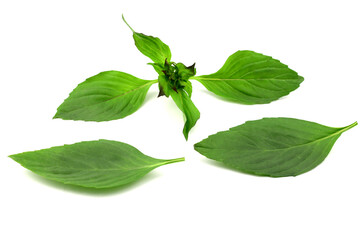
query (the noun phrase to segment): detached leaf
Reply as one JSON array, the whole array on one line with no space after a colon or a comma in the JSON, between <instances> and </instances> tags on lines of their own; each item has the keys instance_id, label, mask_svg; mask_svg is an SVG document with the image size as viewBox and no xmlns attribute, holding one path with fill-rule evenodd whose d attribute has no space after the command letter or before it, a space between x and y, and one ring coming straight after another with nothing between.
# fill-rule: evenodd
<instances>
[{"instance_id":1,"label":"detached leaf","mask_svg":"<svg viewBox=\"0 0 360 240\"><path fill-rule=\"evenodd\" d=\"M176 92L172 89L171 88L170 94L172 98L178 107L184 114L186 121L183 129L183 133L185 137L186 140L188 140L188 136L189 132L194 125L195 127L195 125L197 121L200 117L200 113L199 111L191 100L188 94L182 89L177 92Z\"/></svg>"},{"instance_id":2,"label":"detached leaf","mask_svg":"<svg viewBox=\"0 0 360 240\"><path fill-rule=\"evenodd\" d=\"M37 174L49 179L67 184L96 188L107 188L114 187L130 183L139 179L155 168L167 164L177 162L184 161L184 158L166 160L156 159L143 154L135 148L127 144L120 142L105 140L100 140L96 141L91 141L83 142L30 152L26 152L9 156L14 160L26 168Z\"/></svg>"},{"instance_id":3,"label":"detached leaf","mask_svg":"<svg viewBox=\"0 0 360 240\"><path fill-rule=\"evenodd\" d=\"M150 58L153 62L161 64L164 64L166 58L169 62L171 59L171 52L169 47L158 38L152 36L148 36L144 34L135 32L126 21L124 17L125 16L122 16L123 20L132 31L133 32L133 36L135 43L136 46L141 53Z\"/></svg>"},{"instance_id":4,"label":"detached leaf","mask_svg":"<svg viewBox=\"0 0 360 240\"><path fill-rule=\"evenodd\" d=\"M260 120L246 122L246 123L222 132L212 135L198 143L194 146L196 151L211 159L222 162L229 167L251 174L255 175L275 177L296 176L311 170L320 164L326 157L334 144L341 134L351 128L357 125L357 122L342 128L334 128L302 120L287 118L265 118Z\"/></svg>"},{"instance_id":5,"label":"detached leaf","mask_svg":"<svg viewBox=\"0 0 360 240\"><path fill-rule=\"evenodd\" d=\"M142 104L151 85L157 82L157 80L151 81L143 80L135 77L129 74L117 71L106 71L87 79L76 87L65 101L60 105L54 118L61 118L67 120L101 121L108 121L123 118L135 112Z\"/></svg>"},{"instance_id":6,"label":"detached leaf","mask_svg":"<svg viewBox=\"0 0 360 240\"><path fill-rule=\"evenodd\" d=\"M213 74L193 77L205 86L210 91L231 101L246 104L259 104L268 103L288 94L292 91L298 88L304 77L299 76L296 72L290 69L279 61L267 56L251 51L238 51L230 56L220 70Z\"/></svg>"}]
</instances>

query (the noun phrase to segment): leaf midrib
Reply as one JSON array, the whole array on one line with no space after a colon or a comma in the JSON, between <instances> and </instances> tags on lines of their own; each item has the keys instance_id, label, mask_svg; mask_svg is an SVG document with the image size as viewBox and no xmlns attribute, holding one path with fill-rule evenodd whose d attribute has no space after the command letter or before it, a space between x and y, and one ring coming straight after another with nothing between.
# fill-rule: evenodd
<instances>
[{"instance_id":1,"label":"leaf midrib","mask_svg":"<svg viewBox=\"0 0 360 240\"><path fill-rule=\"evenodd\" d=\"M282 150L287 150L295 148L302 147L308 145L313 144L320 141L339 135L353 127L357 125L357 122L354 122L354 123L347 126L343 128L340 128L338 132L337 130L335 133L329 135L322 138L317 139L313 141L302 144L292 146L285 148L266 149L261 149L245 150L241 150L244 151L259 151L259 150L268 152ZM202 148L207 148L205 147L199 147ZM221 148L216 148L219 149L223 149ZM226 149L224 148L224 150L228 150Z\"/></svg>"},{"instance_id":2,"label":"leaf midrib","mask_svg":"<svg viewBox=\"0 0 360 240\"><path fill-rule=\"evenodd\" d=\"M98 171L96 172L107 171L129 171L143 169L151 168L155 168L161 166L165 164L167 164L167 162L163 163L160 163L146 166L146 167L127 168L103 168L105 169L91 168L87 169L79 168L65 167L67 168L61 167L57 169L61 170L71 170L82 171L91 172ZM21 165L23 165L22 163Z\"/></svg>"},{"instance_id":3,"label":"leaf midrib","mask_svg":"<svg viewBox=\"0 0 360 240\"><path fill-rule=\"evenodd\" d=\"M105 101L102 102L110 101L114 99L130 93L140 89L151 84L153 84L158 80L150 80L149 82L138 87L123 93L110 98L111 99L108 99Z\"/></svg>"},{"instance_id":4,"label":"leaf midrib","mask_svg":"<svg viewBox=\"0 0 360 240\"><path fill-rule=\"evenodd\" d=\"M212 81L252 81L267 80L284 81L298 81L298 79L283 79L269 78L249 79L241 79L243 78L235 79L217 78L199 77L192 77L191 79L197 80Z\"/></svg>"},{"instance_id":5,"label":"leaf midrib","mask_svg":"<svg viewBox=\"0 0 360 240\"><path fill-rule=\"evenodd\" d=\"M105 101L98 102L94 104L90 105L83 106L78 108L67 111L68 113L76 111L83 108L92 107L96 105L105 103L113 100L117 98L127 94L133 92L142 88L151 84L151 85L157 82L157 80L149 80L149 83L144 84L136 88L121 94L117 95L105 100Z\"/></svg>"}]
</instances>

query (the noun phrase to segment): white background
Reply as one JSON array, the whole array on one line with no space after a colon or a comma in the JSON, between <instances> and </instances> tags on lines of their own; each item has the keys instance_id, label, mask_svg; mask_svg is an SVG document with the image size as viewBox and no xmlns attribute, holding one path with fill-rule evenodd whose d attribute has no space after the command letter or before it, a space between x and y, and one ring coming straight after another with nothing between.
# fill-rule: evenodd
<instances>
[{"instance_id":1,"label":"white background","mask_svg":"<svg viewBox=\"0 0 360 240\"><path fill-rule=\"evenodd\" d=\"M193 144L214 133L253 120L265 117L292 117L316 122L333 127L342 127L360 120L359 105L359 41L359 27L360 19L358 1L253 1L66 1L14 1L0 2L0 187L0 239L53 239L158 239L247 239L360 239L360 205L359 186L360 178L359 139L360 127L355 127L341 136L322 165L298 177L279 178L255 177L227 169L193 151ZM134 114L124 119L100 123L51 120L57 108L73 89L86 78L105 70L120 70L144 79L156 79L156 72L145 63L150 61L135 48L130 31L121 19L122 12L135 31L158 37L170 46L174 60L190 65L196 62L198 75L213 73L218 70L229 56L237 50L253 50L279 59L306 78L299 88L288 96L269 104L248 106L224 101L207 92L201 84L193 82L193 100L202 114L187 143L182 135L183 117L172 101L164 97L157 98L157 85L152 86L144 105ZM83 141L109 139L129 143L148 155L160 158L186 157L186 161L160 167L136 183L113 190L94 191L65 185L43 179L23 168L6 156L16 153Z\"/></svg>"}]
</instances>

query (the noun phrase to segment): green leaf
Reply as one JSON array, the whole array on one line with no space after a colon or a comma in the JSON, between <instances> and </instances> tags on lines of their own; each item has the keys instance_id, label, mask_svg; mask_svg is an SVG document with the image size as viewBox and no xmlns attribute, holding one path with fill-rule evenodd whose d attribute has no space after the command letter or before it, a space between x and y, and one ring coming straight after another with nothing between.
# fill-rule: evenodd
<instances>
[{"instance_id":1,"label":"green leaf","mask_svg":"<svg viewBox=\"0 0 360 240\"><path fill-rule=\"evenodd\" d=\"M149 63L147 64L153 66L154 70L159 74L163 74L164 66L163 62L162 64L158 63Z\"/></svg>"},{"instance_id":2,"label":"green leaf","mask_svg":"<svg viewBox=\"0 0 360 240\"><path fill-rule=\"evenodd\" d=\"M115 71L107 71L91 77L76 87L65 101L60 105L54 118L60 118L68 120L101 121L108 121L123 118L135 112L142 104L151 85L157 82L157 80L149 81L140 79L126 73Z\"/></svg>"},{"instance_id":3,"label":"green leaf","mask_svg":"<svg viewBox=\"0 0 360 240\"><path fill-rule=\"evenodd\" d=\"M162 75L159 75L158 79L159 85L159 93L158 97L165 95L167 97L169 97L170 93L170 89L171 89L169 84L168 84L166 76L164 74L160 74Z\"/></svg>"},{"instance_id":4,"label":"green leaf","mask_svg":"<svg viewBox=\"0 0 360 240\"><path fill-rule=\"evenodd\" d=\"M250 174L264 176L276 177L295 176L310 171L321 163L327 156L335 142L340 136L344 132L357 125L357 122L342 128L334 128L307 121L289 118L265 118L260 120L246 122L246 123L222 132L212 135L198 143L194 146L196 151L209 158L221 162L230 167Z\"/></svg>"},{"instance_id":5,"label":"green leaf","mask_svg":"<svg viewBox=\"0 0 360 240\"><path fill-rule=\"evenodd\" d=\"M173 89L176 93L179 90L184 89L188 94L191 99L192 91L192 85L188 78L195 75L196 71L194 63L192 66L186 67L184 64L180 63L168 62L167 59L162 67L160 64L154 63L156 64L151 64L154 68L159 74L158 80L159 82L159 93L158 97L165 95L168 98L170 94L170 89Z\"/></svg>"},{"instance_id":6,"label":"green leaf","mask_svg":"<svg viewBox=\"0 0 360 240\"><path fill-rule=\"evenodd\" d=\"M37 174L49 179L67 184L96 188L109 188L127 184L138 180L152 170L163 165L176 162L184 161L184 158L166 160L156 159L145 155L135 148L127 144L120 142L105 140L100 140L96 141L89 141L83 142L30 152L26 152L8 156L26 168Z\"/></svg>"},{"instance_id":7,"label":"green leaf","mask_svg":"<svg viewBox=\"0 0 360 240\"><path fill-rule=\"evenodd\" d=\"M213 74L193 77L205 86L210 91L231 101L246 104L259 104L268 103L288 94L292 91L298 88L304 77L299 76L296 72L290 69L279 61L267 56L251 51L238 51L230 56L220 70Z\"/></svg>"},{"instance_id":8,"label":"green leaf","mask_svg":"<svg viewBox=\"0 0 360 240\"><path fill-rule=\"evenodd\" d=\"M184 114L186 121L185 119L185 124L183 129L183 133L186 140L188 140L188 136L189 132L194 125L195 127L195 125L197 121L200 117L200 113L199 111L191 100L188 94L182 89L178 90L177 92L172 89L171 88L170 93L170 94L172 98L178 107Z\"/></svg>"},{"instance_id":9,"label":"green leaf","mask_svg":"<svg viewBox=\"0 0 360 240\"><path fill-rule=\"evenodd\" d=\"M171 52L169 47L158 38L156 37L150 36L140 33L134 31L126 21L124 17L125 16L122 16L123 20L132 31L133 32L133 36L135 43L136 46L141 53L150 58L153 62L157 63L164 64L166 58L169 62L171 59Z\"/></svg>"},{"instance_id":10,"label":"green leaf","mask_svg":"<svg viewBox=\"0 0 360 240\"><path fill-rule=\"evenodd\" d=\"M196 73L195 63L192 65L188 67L187 67L182 63L178 63L175 65L178 76L182 81L186 81L191 77L195 75Z\"/></svg>"},{"instance_id":11,"label":"green leaf","mask_svg":"<svg viewBox=\"0 0 360 240\"><path fill-rule=\"evenodd\" d=\"M184 88L184 90L189 96L191 99L192 93L192 85L190 81L186 81L184 85L185 85Z\"/></svg>"}]
</instances>

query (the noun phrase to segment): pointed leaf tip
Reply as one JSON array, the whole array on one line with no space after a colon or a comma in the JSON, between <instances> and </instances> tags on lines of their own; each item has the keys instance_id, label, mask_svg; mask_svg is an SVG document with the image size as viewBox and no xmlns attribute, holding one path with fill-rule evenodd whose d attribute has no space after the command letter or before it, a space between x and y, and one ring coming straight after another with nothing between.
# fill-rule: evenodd
<instances>
[{"instance_id":1,"label":"pointed leaf tip","mask_svg":"<svg viewBox=\"0 0 360 240\"><path fill-rule=\"evenodd\" d=\"M122 14L122 18L126 25L130 28L132 32L135 32L132 27L128 24L124 17L124 14Z\"/></svg>"},{"instance_id":2,"label":"pointed leaf tip","mask_svg":"<svg viewBox=\"0 0 360 240\"><path fill-rule=\"evenodd\" d=\"M173 90L171 90L170 94L175 103L178 107L183 113L185 117L186 121L183 130L183 134L186 140L188 140L188 135L190 131L195 125L197 121L200 117L200 113L199 111L191 100L188 94L182 89L181 88L178 92L178 93Z\"/></svg>"}]
</instances>

